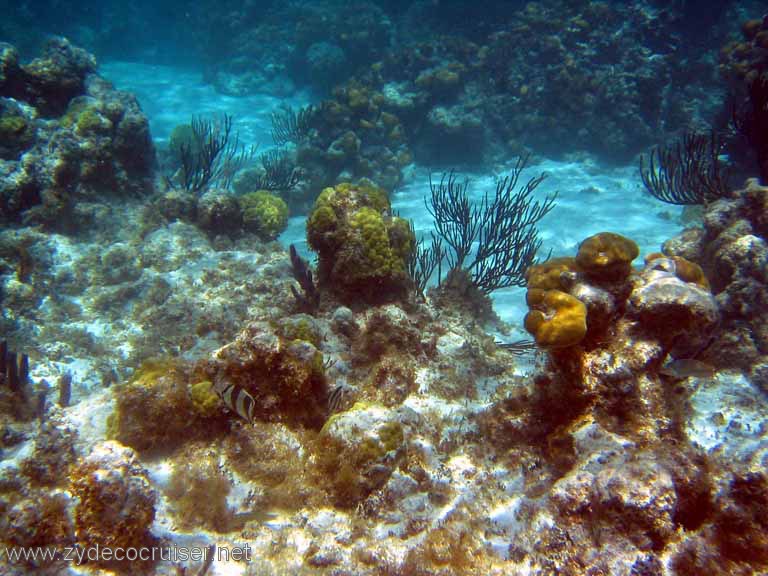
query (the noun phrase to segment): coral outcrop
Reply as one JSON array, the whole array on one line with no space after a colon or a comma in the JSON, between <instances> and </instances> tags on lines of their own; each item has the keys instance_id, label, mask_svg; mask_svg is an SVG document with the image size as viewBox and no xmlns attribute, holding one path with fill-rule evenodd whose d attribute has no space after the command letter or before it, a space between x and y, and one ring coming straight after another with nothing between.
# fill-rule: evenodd
<instances>
[{"instance_id":1,"label":"coral outcrop","mask_svg":"<svg viewBox=\"0 0 768 576\"><path fill-rule=\"evenodd\" d=\"M251 395L255 401L254 414L255 419L271 422L282 422L319 428L325 420L326 414L327 391L324 373L323 355L312 342L298 338L290 340L279 337L267 322L253 322L244 328L234 341L215 352L210 359L202 363L196 370L221 390L232 384ZM294 331L293 336L312 337L309 327L304 335Z\"/></svg>"},{"instance_id":2,"label":"coral outcrop","mask_svg":"<svg viewBox=\"0 0 768 576\"><path fill-rule=\"evenodd\" d=\"M386 192L370 182L362 182L355 185L344 183L332 188L326 188L319 196L307 221L307 236L310 246L318 253L320 286L332 291L345 303L360 301L372 303L402 298L406 295L409 284L406 268L408 255L415 247L415 237L407 221L392 215Z\"/></svg>"},{"instance_id":3,"label":"coral outcrop","mask_svg":"<svg viewBox=\"0 0 768 576\"><path fill-rule=\"evenodd\" d=\"M2 72L0 83L0 131L4 136L0 159L0 214L15 219L22 213L39 222L61 227L66 222L73 226L86 215L78 211L78 202L92 201L115 195L138 195L151 188L151 173L154 163L154 152L147 119L133 96L115 89L96 73L96 64L93 56L62 38L53 38L48 43L42 56L22 65L14 48L6 43L2 47Z\"/></svg>"},{"instance_id":4,"label":"coral outcrop","mask_svg":"<svg viewBox=\"0 0 768 576\"><path fill-rule=\"evenodd\" d=\"M696 262L703 268L717 300L722 317L722 324L706 352L706 356L719 365L732 366L751 372L756 382L766 385L762 367L768 364L768 288L768 204L768 188L759 185L758 180L749 180L743 188L732 192L731 196L712 203L705 210L702 228L692 228L664 244L666 253Z\"/></svg>"},{"instance_id":5,"label":"coral outcrop","mask_svg":"<svg viewBox=\"0 0 768 576\"><path fill-rule=\"evenodd\" d=\"M114 550L119 547L123 549L151 546L155 541L150 531L155 515L156 493L152 487L146 471L132 450L116 442L108 441L97 445L87 457L76 467L71 476L71 491L79 500L74 512L76 539L79 545L86 547L98 547ZM113 564L110 558L96 564Z\"/></svg>"}]
</instances>

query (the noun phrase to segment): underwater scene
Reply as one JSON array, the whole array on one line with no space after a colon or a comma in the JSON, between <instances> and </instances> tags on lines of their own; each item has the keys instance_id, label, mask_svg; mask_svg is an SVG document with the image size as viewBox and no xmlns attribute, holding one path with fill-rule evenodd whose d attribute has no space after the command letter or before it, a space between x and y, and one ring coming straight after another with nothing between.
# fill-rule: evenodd
<instances>
[{"instance_id":1,"label":"underwater scene","mask_svg":"<svg viewBox=\"0 0 768 576\"><path fill-rule=\"evenodd\" d=\"M133 0L0 0L0 575L307 576L768 576L768 5L757 1L460 0Z\"/></svg>"}]
</instances>

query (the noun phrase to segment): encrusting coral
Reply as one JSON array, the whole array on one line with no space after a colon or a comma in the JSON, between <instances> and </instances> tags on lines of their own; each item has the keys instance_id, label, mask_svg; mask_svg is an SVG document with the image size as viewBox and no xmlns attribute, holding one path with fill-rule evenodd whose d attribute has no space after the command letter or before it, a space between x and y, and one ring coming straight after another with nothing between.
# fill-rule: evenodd
<instances>
[{"instance_id":1,"label":"encrusting coral","mask_svg":"<svg viewBox=\"0 0 768 576\"><path fill-rule=\"evenodd\" d=\"M71 473L71 492L79 499L74 511L76 542L86 548L97 546L114 550L151 546L155 544L155 539L150 531L155 515L156 494L143 467L139 462L134 451L116 442L108 441L97 445L92 451ZM110 559L97 564L115 564Z\"/></svg>"}]
</instances>

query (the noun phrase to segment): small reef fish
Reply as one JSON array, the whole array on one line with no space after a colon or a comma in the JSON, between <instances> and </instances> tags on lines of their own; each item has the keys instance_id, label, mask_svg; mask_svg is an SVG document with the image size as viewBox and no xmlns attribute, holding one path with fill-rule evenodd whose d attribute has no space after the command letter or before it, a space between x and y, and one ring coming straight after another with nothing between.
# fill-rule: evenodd
<instances>
[{"instance_id":1,"label":"small reef fish","mask_svg":"<svg viewBox=\"0 0 768 576\"><path fill-rule=\"evenodd\" d=\"M335 386L329 395L328 400L328 413L333 414L340 411L344 408L352 390L347 384L340 384Z\"/></svg>"},{"instance_id":2,"label":"small reef fish","mask_svg":"<svg viewBox=\"0 0 768 576\"><path fill-rule=\"evenodd\" d=\"M663 366L658 372L662 375L674 379L682 380L692 376L699 378L711 378L715 376L716 369L711 365L705 362L698 360L689 358L687 359L677 359Z\"/></svg>"},{"instance_id":3,"label":"small reef fish","mask_svg":"<svg viewBox=\"0 0 768 576\"><path fill-rule=\"evenodd\" d=\"M214 386L215 391L227 407L249 423L252 423L254 418L255 400L248 392L241 387L233 383L224 383Z\"/></svg>"}]
</instances>

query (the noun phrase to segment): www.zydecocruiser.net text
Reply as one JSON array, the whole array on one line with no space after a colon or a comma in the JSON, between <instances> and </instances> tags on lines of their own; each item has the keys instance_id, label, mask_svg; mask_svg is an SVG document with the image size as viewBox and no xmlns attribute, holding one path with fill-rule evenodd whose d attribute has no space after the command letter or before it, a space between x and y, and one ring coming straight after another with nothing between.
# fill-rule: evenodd
<instances>
[{"instance_id":1,"label":"www.zydecocruiser.net text","mask_svg":"<svg viewBox=\"0 0 768 576\"><path fill-rule=\"evenodd\" d=\"M208 560L208 555L213 553L216 561L241 561L248 562L252 559L250 546L246 544L238 547L218 547L214 549L206 547L176 547L178 546L129 548L96 546L90 547L7 547L0 549L0 557L12 563L21 563L38 565L56 561L63 561L78 565L90 562L162 562L199 562Z\"/></svg>"}]
</instances>

